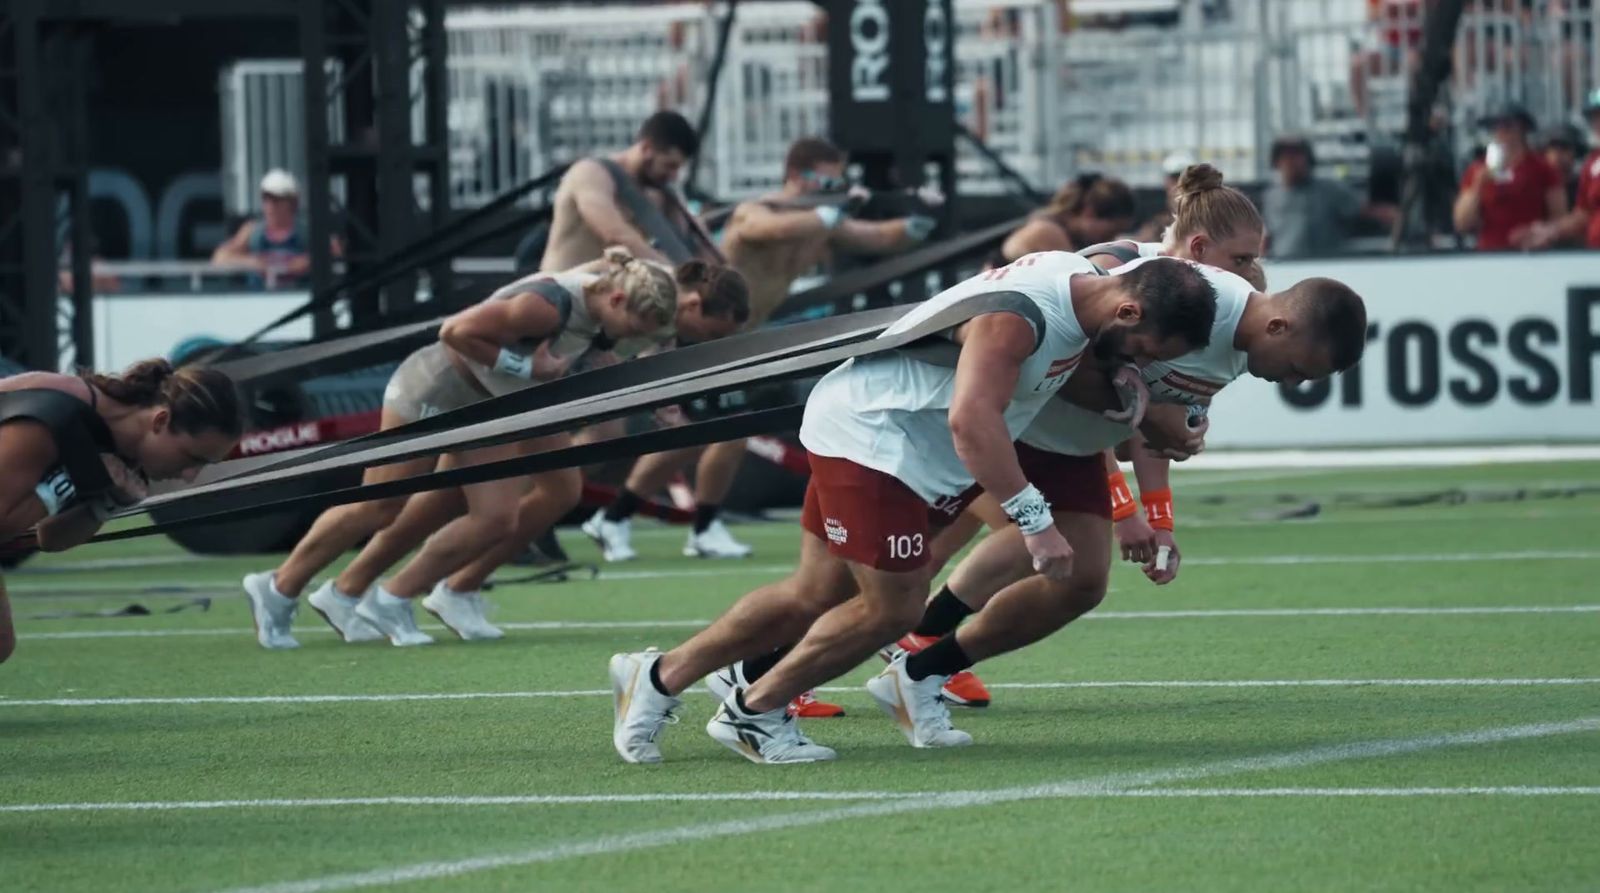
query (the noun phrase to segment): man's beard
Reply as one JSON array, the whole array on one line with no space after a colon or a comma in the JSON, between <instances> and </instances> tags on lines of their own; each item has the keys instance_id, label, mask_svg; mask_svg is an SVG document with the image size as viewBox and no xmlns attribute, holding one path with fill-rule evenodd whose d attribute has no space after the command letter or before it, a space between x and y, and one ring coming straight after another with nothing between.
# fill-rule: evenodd
<instances>
[{"instance_id":1,"label":"man's beard","mask_svg":"<svg viewBox=\"0 0 1600 893\"><path fill-rule=\"evenodd\" d=\"M1131 362L1131 358L1126 351L1127 331L1121 327L1115 327L1104 332L1096 338L1092 347L1092 352L1097 363L1103 367L1112 367Z\"/></svg>"}]
</instances>

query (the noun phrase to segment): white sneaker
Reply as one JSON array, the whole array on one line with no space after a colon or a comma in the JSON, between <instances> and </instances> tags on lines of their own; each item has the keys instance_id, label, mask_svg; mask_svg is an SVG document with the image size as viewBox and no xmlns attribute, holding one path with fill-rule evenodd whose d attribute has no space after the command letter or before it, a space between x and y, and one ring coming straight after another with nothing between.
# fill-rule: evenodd
<instances>
[{"instance_id":1,"label":"white sneaker","mask_svg":"<svg viewBox=\"0 0 1600 893\"><path fill-rule=\"evenodd\" d=\"M415 622L411 599L398 598L379 585L373 587L360 601L355 610L356 614L389 638L392 644L399 647L430 644L434 641L433 637L419 630Z\"/></svg>"},{"instance_id":2,"label":"white sneaker","mask_svg":"<svg viewBox=\"0 0 1600 893\"><path fill-rule=\"evenodd\" d=\"M702 533L690 533L682 553L687 557L716 558L741 558L748 557L752 551L751 547L734 539L723 522L719 519L713 521Z\"/></svg>"},{"instance_id":3,"label":"white sneaker","mask_svg":"<svg viewBox=\"0 0 1600 893\"><path fill-rule=\"evenodd\" d=\"M248 599L259 644L264 648L275 650L298 648L299 644L293 637L290 632L298 606L298 600L286 597L277 591L274 582L274 575L271 571L246 575L243 579L242 584Z\"/></svg>"},{"instance_id":4,"label":"white sneaker","mask_svg":"<svg viewBox=\"0 0 1600 893\"><path fill-rule=\"evenodd\" d=\"M912 680L904 669L908 654L902 653L879 674L866 683L866 688L880 706L900 727L914 748L958 747L970 745L973 739L968 733L954 728L941 690L949 677L933 675L918 681Z\"/></svg>"},{"instance_id":5,"label":"white sneaker","mask_svg":"<svg viewBox=\"0 0 1600 893\"><path fill-rule=\"evenodd\" d=\"M705 728L707 733L715 740L753 762L767 764L803 763L834 760L838 756L834 750L817 744L802 733L794 717L784 708L757 714L748 713L740 709L737 702L737 693L743 689L736 689L723 702Z\"/></svg>"},{"instance_id":6,"label":"white sneaker","mask_svg":"<svg viewBox=\"0 0 1600 893\"><path fill-rule=\"evenodd\" d=\"M662 658L659 651L614 654L608 663L614 698L614 721L613 744L620 756L629 763L658 763L662 758L656 739L664 725L677 720L673 712L682 704L679 698L663 694L651 683L651 669Z\"/></svg>"},{"instance_id":7,"label":"white sneaker","mask_svg":"<svg viewBox=\"0 0 1600 893\"><path fill-rule=\"evenodd\" d=\"M638 555L631 545L631 520L613 521L606 519L603 508L581 526L581 530L592 539L601 549L603 559L608 562L620 562L634 560Z\"/></svg>"},{"instance_id":8,"label":"white sneaker","mask_svg":"<svg viewBox=\"0 0 1600 893\"><path fill-rule=\"evenodd\" d=\"M360 599L338 591L332 581L327 581L309 596L306 602L348 643L353 643L382 640L385 636L355 612Z\"/></svg>"},{"instance_id":9,"label":"white sneaker","mask_svg":"<svg viewBox=\"0 0 1600 893\"><path fill-rule=\"evenodd\" d=\"M429 595L422 600L421 606L464 641L501 639L505 636L503 630L490 624L486 618L485 605L481 592L458 592L450 588L446 582L440 582Z\"/></svg>"},{"instance_id":10,"label":"white sneaker","mask_svg":"<svg viewBox=\"0 0 1600 893\"><path fill-rule=\"evenodd\" d=\"M709 692L719 703L727 699L736 688L741 689L748 688L750 684L744 675L743 660L718 670L704 678L703 683Z\"/></svg>"}]
</instances>

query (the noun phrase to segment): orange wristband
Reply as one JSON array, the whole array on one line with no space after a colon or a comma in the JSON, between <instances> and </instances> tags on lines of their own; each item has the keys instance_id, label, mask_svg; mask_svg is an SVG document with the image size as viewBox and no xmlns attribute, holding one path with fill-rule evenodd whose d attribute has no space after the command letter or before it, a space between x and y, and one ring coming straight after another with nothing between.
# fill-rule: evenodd
<instances>
[{"instance_id":1,"label":"orange wristband","mask_svg":"<svg viewBox=\"0 0 1600 893\"><path fill-rule=\"evenodd\" d=\"M1113 521L1120 521L1132 516L1137 510L1137 505L1134 501L1131 490L1122 472L1119 470L1108 474L1108 482L1110 493L1112 516Z\"/></svg>"},{"instance_id":2,"label":"orange wristband","mask_svg":"<svg viewBox=\"0 0 1600 893\"><path fill-rule=\"evenodd\" d=\"M1165 530L1170 532L1174 530L1174 517L1172 495L1170 488L1160 490L1141 492L1140 498L1145 510L1148 522L1152 528Z\"/></svg>"}]
</instances>

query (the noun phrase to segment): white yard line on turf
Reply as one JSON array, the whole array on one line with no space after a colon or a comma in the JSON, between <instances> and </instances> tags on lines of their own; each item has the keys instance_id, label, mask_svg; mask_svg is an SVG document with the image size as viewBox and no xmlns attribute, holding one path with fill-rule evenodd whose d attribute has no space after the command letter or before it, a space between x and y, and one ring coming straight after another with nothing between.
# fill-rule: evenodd
<instances>
[{"instance_id":1,"label":"white yard line on turf","mask_svg":"<svg viewBox=\"0 0 1600 893\"><path fill-rule=\"evenodd\" d=\"M1215 609L1092 612L1084 617L1088 620L1151 620L1253 617L1344 617L1406 615L1431 616L1600 613L1600 604L1537 606L1533 605L1410 607L1393 606L1305 608ZM191 629L164 628L160 629L121 629L65 630L21 633L29 641L216 636L243 636L252 634L251 630L240 628L207 628ZM497 625L510 630L574 630L700 628L711 622L703 619L660 619L633 621L557 621L505 622ZM332 630L322 626L307 625L295 633L332 634ZM423 624L424 629L444 629L440 626Z\"/></svg>"},{"instance_id":2,"label":"white yard line on turf","mask_svg":"<svg viewBox=\"0 0 1600 893\"><path fill-rule=\"evenodd\" d=\"M584 795L415 796L279 799L238 799L203 801L153 801L11 804L0 804L0 813L132 811L170 811L279 808L290 809L325 807L399 806L490 807L497 806L610 804L623 803L835 801L871 801L927 796L921 792L855 791L750 791L718 793L667 793Z\"/></svg>"},{"instance_id":3,"label":"white yard line on turf","mask_svg":"<svg viewBox=\"0 0 1600 893\"><path fill-rule=\"evenodd\" d=\"M1193 471L1298 468L1321 469L1449 467L1517 463L1542 464L1555 462L1600 460L1600 445L1538 446L1449 447L1325 450L1224 450L1204 452L1181 464L1180 474Z\"/></svg>"},{"instance_id":4,"label":"white yard line on turf","mask_svg":"<svg viewBox=\"0 0 1600 893\"><path fill-rule=\"evenodd\" d=\"M643 803L716 802L873 801L904 800L936 796L935 792L837 791L662 793L597 795L396 796L286 799L240 799L201 801L68 802L60 803L0 804L0 813L144 811L184 811L361 807L441 807L458 808ZM1088 790L1081 793L1063 794L1061 798L1218 798L1506 796L1517 797L1572 796L1600 796L1600 787L1570 786L1475 786L1471 787L1343 788L1147 788Z\"/></svg>"},{"instance_id":5,"label":"white yard line on turf","mask_svg":"<svg viewBox=\"0 0 1600 893\"><path fill-rule=\"evenodd\" d=\"M825 810L750 817L625 834L610 834L507 853L428 862L236 889L229 893L322 893L459 876L490 870L561 861L584 856L621 854L672 845L823 825L852 820L1078 796L1095 791L1123 791L1238 774L1300 768L1337 762L1380 758L1454 747L1497 743L1600 730L1600 718L1585 718L1565 722L1512 726L1410 738L1356 742L1250 757L1205 762L1151 771L1118 773L1040 785L940 793L924 797L872 802Z\"/></svg>"},{"instance_id":6,"label":"white yard line on turf","mask_svg":"<svg viewBox=\"0 0 1600 893\"><path fill-rule=\"evenodd\" d=\"M265 695L12 699L0 695L0 707L104 707L165 705L176 706L232 704L317 704L321 703L439 701L576 698L611 696L610 689L581 690L357 694ZM988 683L990 690L1031 690L1133 688L1170 689L1420 687L1539 687L1600 685L1600 677L1557 677L1553 678L1441 678L1261 680L1059 681L1050 682ZM824 686L818 692L854 692L860 689L851 686ZM702 689L692 688L689 693L699 693Z\"/></svg>"}]
</instances>

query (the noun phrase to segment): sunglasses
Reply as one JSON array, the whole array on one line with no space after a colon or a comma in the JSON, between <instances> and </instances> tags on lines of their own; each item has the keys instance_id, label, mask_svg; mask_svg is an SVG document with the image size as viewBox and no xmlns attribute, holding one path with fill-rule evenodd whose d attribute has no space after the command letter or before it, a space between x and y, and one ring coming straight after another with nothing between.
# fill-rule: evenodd
<instances>
[{"instance_id":1,"label":"sunglasses","mask_svg":"<svg viewBox=\"0 0 1600 893\"><path fill-rule=\"evenodd\" d=\"M813 171L806 171L801 175L804 181L822 191L842 191L849 186L848 180L842 177L821 175Z\"/></svg>"}]
</instances>

